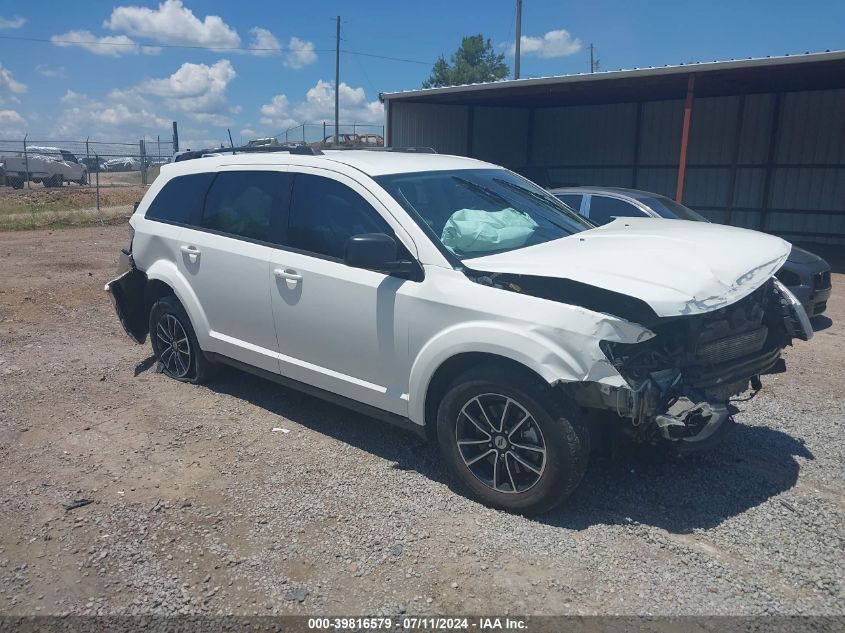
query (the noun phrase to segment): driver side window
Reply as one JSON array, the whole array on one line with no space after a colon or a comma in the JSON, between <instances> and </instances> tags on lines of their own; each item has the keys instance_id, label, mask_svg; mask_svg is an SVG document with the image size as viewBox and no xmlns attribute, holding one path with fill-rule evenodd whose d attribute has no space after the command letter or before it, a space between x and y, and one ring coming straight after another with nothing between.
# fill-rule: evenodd
<instances>
[{"instance_id":1,"label":"driver side window","mask_svg":"<svg viewBox=\"0 0 845 633\"><path fill-rule=\"evenodd\" d=\"M289 215L288 243L290 247L337 259L343 259L346 242L352 236L367 233L383 233L395 237L391 228L375 209L360 195L347 186L335 180L320 176L298 173L295 177Z\"/></svg>"}]
</instances>

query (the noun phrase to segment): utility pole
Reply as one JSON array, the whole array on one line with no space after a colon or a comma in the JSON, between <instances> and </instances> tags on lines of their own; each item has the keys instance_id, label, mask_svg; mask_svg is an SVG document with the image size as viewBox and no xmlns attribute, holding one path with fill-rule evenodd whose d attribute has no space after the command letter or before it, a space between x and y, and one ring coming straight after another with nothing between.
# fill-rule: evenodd
<instances>
[{"instance_id":1,"label":"utility pole","mask_svg":"<svg viewBox=\"0 0 845 633\"><path fill-rule=\"evenodd\" d=\"M334 130L335 144L339 144L339 84L340 70L339 66L340 62L340 52L339 48L340 44L340 16L337 16L336 21L336 63L335 86L335 123Z\"/></svg>"},{"instance_id":2,"label":"utility pole","mask_svg":"<svg viewBox=\"0 0 845 633\"><path fill-rule=\"evenodd\" d=\"M521 29L522 7L522 0L517 0L516 15L516 29L515 52L514 75L514 79L520 79L520 65L521 43Z\"/></svg>"},{"instance_id":3,"label":"utility pole","mask_svg":"<svg viewBox=\"0 0 845 633\"><path fill-rule=\"evenodd\" d=\"M599 59L595 58L595 47L591 42L590 47L590 73L594 73L598 70L599 66Z\"/></svg>"}]
</instances>

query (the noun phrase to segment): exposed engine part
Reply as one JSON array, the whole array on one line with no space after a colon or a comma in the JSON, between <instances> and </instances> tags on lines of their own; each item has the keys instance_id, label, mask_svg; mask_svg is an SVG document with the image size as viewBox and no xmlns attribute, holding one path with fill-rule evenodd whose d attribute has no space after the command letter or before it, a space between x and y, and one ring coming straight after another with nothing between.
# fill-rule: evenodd
<instances>
[{"instance_id":1,"label":"exposed engine part","mask_svg":"<svg viewBox=\"0 0 845 633\"><path fill-rule=\"evenodd\" d=\"M735 411L729 400L751 388L756 393L762 386L761 375L785 372L785 363L780 356L782 349L796 337L805 338L808 323L800 305L773 280L738 302L707 314L667 319L650 326L657 336L641 343L627 344L602 342L602 346L609 360L625 378L631 388L608 388L591 383L571 387L570 392L582 406L608 410L631 422L626 433L639 442L652 442L659 438L682 442L698 442L710 437Z\"/></svg>"},{"instance_id":2,"label":"exposed engine part","mask_svg":"<svg viewBox=\"0 0 845 633\"><path fill-rule=\"evenodd\" d=\"M730 417L730 411L727 405L717 403L701 402L694 404L685 398L680 399L665 412L655 416L655 423L665 439L693 442L706 440Z\"/></svg>"}]
</instances>

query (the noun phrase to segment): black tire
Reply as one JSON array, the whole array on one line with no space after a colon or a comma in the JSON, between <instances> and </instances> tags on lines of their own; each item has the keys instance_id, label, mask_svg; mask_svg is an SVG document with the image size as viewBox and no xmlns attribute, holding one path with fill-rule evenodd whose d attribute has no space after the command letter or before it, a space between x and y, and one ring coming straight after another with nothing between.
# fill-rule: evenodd
<instances>
[{"instance_id":1,"label":"black tire","mask_svg":"<svg viewBox=\"0 0 845 633\"><path fill-rule=\"evenodd\" d=\"M522 514L542 513L555 507L570 495L580 482L586 469L590 451L590 440L587 426L577 407L538 378L496 367L479 367L468 371L458 377L440 402L437 418L437 436L441 455L453 479L474 498L491 507ZM499 432L486 426L488 433L474 424L468 414L480 418L486 412L491 419L498 417ZM515 416L531 415L527 422L516 424ZM467 430L471 433L478 429L475 438L463 435ZM463 448L458 445L459 434L463 436ZM527 460L533 467L531 471L523 465ZM485 451L493 454L475 459ZM522 462L515 461L514 455L521 456Z\"/></svg>"},{"instance_id":2,"label":"black tire","mask_svg":"<svg viewBox=\"0 0 845 633\"><path fill-rule=\"evenodd\" d=\"M13 189L22 189L24 185L24 180L20 177L9 177L8 180L9 184L11 185Z\"/></svg>"},{"instance_id":3,"label":"black tire","mask_svg":"<svg viewBox=\"0 0 845 633\"><path fill-rule=\"evenodd\" d=\"M80 186L85 185L89 184L88 183L87 173L83 172L82 176L80 178L77 182Z\"/></svg>"},{"instance_id":4,"label":"black tire","mask_svg":"<svg viewBox=\"0 0 845 633\"><path fill-rule=\"evenodd\" d=\"M212 378L217 368L206 358L197 341L195 333L189 318L183 306L175 296L170 295L158 299L151 308L149 323L150 338L154 354L159 362L163 373L174 379L194 384L201 384ZM168 344L168 340L177 342L176 348ZM185 350L188 355L186 361Z\"/></svg>"}]
</instances>

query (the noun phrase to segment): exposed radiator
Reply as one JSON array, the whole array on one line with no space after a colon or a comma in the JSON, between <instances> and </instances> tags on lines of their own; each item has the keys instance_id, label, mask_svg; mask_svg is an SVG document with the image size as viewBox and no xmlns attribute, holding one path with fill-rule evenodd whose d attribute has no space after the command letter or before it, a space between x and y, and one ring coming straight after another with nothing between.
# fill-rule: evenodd
<instances>
[{"instance_id":1,"label":"exposed radiator","mask_svg":"<svg viewBox=\"0 0 845 633\"><path fill-rule=\"evenodd\" d=\"M718 364L760 351L765 343L768 331L766 326L754 330L716 340L699 346L696 352L697 361L713 364Z\"/></svg>"}]
</instances>

